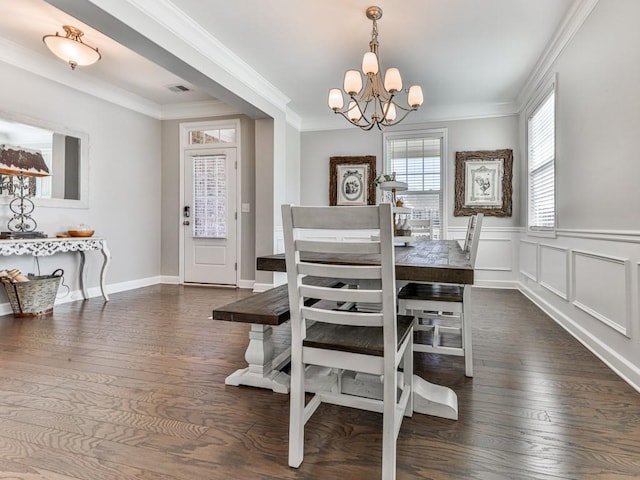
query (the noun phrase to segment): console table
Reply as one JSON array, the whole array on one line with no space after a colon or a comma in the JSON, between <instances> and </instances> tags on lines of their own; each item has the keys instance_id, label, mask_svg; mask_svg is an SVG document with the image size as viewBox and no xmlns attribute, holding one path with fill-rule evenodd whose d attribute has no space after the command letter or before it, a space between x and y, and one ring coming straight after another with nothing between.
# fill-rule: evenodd
<instances>
[{"instance_id":1,"label":"console table","mask_svg":"<svg viewBox=\"0 0 640 480\"><path fill-rule=\"evenodd\" d=\"M79 280L84 299L88 299L89 297L85 279L85 251L97 250L101 252L103 257L103 262L100 277L100 286L104 300L109 302L109 298L105 288L105 283L106 271L111 258L105 238L93 237L70 237L68 238L45 238L23 239L0 239L0 256L20 255L49 256L59 253L70 252L78 252L80 256L80 276Z\"/></svg>"}]
</instances>

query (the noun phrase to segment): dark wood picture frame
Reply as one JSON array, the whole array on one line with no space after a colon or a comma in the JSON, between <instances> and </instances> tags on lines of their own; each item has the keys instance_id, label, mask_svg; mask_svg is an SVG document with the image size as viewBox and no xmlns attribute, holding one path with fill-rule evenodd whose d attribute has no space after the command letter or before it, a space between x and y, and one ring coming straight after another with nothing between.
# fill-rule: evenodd
<instances>
[{"instance_id":1,"label":"dark wood picture frame","mask_svg":"<svg viewBox=\"0 0 640 480\"><path fill-rule=\"evenodd\" d=\"M486 216L507 217L512 215L512 199L513 151L509 149L486 151L470 151L456 152L455 167L455 199L454 216L467 216L482 213Z\"/></svg>"},{"instance_id":2,"label":"dark wood picture frame","mask_svg":"<svg viewBox=\"0 0 640 480\"><path fill-rule=\"evenodd\" d=\"M370 155L366 156L338 156L330 157L329 188L329 206L348 205L376 205L376 197L375 181L376 173L376 157ZM344 190L344 186L351 182L347 182L349 177L358 179L355 185L355 194L357 198L348 199L355 196Z\"/></svg>"}]
</instances>

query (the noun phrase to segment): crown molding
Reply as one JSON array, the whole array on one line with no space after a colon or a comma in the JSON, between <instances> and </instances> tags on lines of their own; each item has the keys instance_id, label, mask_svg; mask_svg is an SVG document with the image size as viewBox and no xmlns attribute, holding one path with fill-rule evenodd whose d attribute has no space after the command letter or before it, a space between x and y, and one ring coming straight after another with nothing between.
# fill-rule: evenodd
<instances>
[{"instance_id":1,"label":"crown molding","mask_svg":"<svg viewBox=\"0 0 640 480\"><path fill-rule=\"evenodd\" d=\"M549 72L552 66L562 52L582 26L600 0L575 0L569 12L565 17L561 25L541 56L528 78L528 79L517 98L520 109L522 111L532 95Z\"/></svg>"}]
</instances>

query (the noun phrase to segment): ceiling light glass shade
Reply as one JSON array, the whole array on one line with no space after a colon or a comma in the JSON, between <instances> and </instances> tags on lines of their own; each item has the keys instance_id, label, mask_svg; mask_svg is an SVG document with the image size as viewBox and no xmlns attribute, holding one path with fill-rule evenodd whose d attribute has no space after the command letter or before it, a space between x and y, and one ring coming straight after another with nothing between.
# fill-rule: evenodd
<instances>
[{"instance_id":1,"label":"ceiling light glass shade","mask_svg":"<svg viewBox=\"0 0 640 480\"><path fill-rule=\"evenodd\" d=\"M423 94L421 86L417 85L414 85L410 87L408 94L408 103L412 108L416 108L423 104Z\"/></svg>"},{"instance_id":2,"label":"ceiling light glass shade","mask_svg":"<svg viewBox=\"0 0 640 480\"><path fill-rule=\"evenodd\" d=\"M402 90L402 81L399 70L396 68L388 68L385 74L384 87L389 93L393 93Z\"/></svg>"},{"instance_id":3,"label":"ceiling light glass shade","mask_svg":"<svg viewBox=\"0 0 640 480\"><path fill-rule=\"evenodd\" d=\"M365 130L370 130L375 126L382 131L385 127L398 124L411 112L416 110L423 104L423 95L421 87L417 85L411 86L409 90L403 90L403 82L398 68L390 68L386 71L383 82L380 73L380 65L378 51L378 38L377 22L382 16L382 10L378 7L372 6L367 9L366 15L373 23L369 52L364 55L362 63L362 71L365 75L364 80L359 71L349 69L344 76L343 90L334 88L329 91L328 105L336 113L341 115L351 123ZM406 103L398 101L400 96L407 94ZM345 93L347 97L348 106L343 109Z\"/></svg>"},{"instance_id":4,"label":"ceiling light glass shade","mask_svg":"<svg viewBox=\"0 0 640 480\"><path fill-rule=\"evenodd\" d=\"M355 101L351 101L348 108L347 113L348 116L351 121L355 122L359 121L362 116L357 104Z\"/></svg>"},{"instance_id":5,"label":"ceiling light glass shade","mask_svg":"<svg viewBox=\"0 0 640 480\"><path fill-rule=\"evenodd\" d=\"M375 52L368 52L364 54L362 64L362 70L365 75L371 74L377 74L379 70L379 65L377 57Z\"/></svg>"},{"instance_id":6,"label":"ceiling light glass shade","mask_svg":"<svg viewBox=\"0 0 640 480\"><path fill-rule=\"evenodd\" d=\"M345 73L344 84L344 91L351 95L356 95L361 91L362 87L362 78L360 72L356 70L349 70Z\"/></svg>"},{"instance_id":7,"label":"ceiling light glass shade","mask_svg":"<svg viewBox=\"0 0 640 480\"><path fill-rule=\"evenodd\" d=\"M342 93L339 89L335 88L330 90L329 94L328 103L330 107L335 110L338 110L342 108L344 104L344 101Z\"/></svg>"},{"instance_id":8,"label":"ceiling light glass shade","mask_svg":"<svg viewBox=\"0 0 640 480\"><path fill-rule=\"evenodd\" d=\"M397 115L396 106L392 103L386 103L384 107L384 118L386 122L392 122L396 119Z\"/></svg>"},{"instance_id":9,"label":"ceiling light glass shade","mask_svg":"<svg viewBox=\"0 0 640 480\"><path fill-rule=\"evenodd\" d=\"M92 65L102 58L97 48L92 47L82 41L83 32L75 27L66 25L62 27L66 31L66 36L62 37L57 33L54 35L47 35L43 37L43 41L52 53L66 62L74 69L79 65L84 66Z\"/></svg>"}]
</instances>

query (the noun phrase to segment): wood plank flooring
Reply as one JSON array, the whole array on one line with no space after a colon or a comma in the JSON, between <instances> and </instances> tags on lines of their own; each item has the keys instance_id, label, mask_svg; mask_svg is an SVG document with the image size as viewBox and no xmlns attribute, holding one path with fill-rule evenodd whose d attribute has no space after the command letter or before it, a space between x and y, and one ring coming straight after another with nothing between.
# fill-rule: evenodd
<instances>
[{"instance_id":1,"label":"wood plank flooring","mask_svg":"<svg viewBox=\"0 0 640 480\"><path fill-rule=\"evenodd\" d=\"M160 285L112 295L107 305L98 298L56 306L54 316L19 320L10 316L0 317L0 479L98 480L143 479L163 480L252 479L374 479L380 477L381 415L323 404L306 426L305 460L299 470L287 467L288 396L254 388L224 386L224 377L243 366L249 325L208 320L213 308L249 294L245 291L169 285ZM473 290L475 378L464 377L463 358L416 354L416 372L430 381L452 387L459 397L460 420L452 421L417 414L403 422L398 441L398 479L587 479L610 480L640 478L640 396L517 291Z\"/></svg>"}]
</instances>

